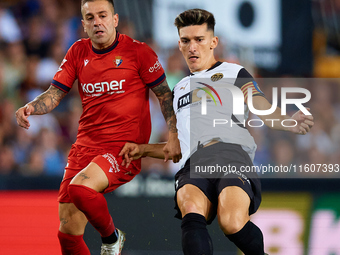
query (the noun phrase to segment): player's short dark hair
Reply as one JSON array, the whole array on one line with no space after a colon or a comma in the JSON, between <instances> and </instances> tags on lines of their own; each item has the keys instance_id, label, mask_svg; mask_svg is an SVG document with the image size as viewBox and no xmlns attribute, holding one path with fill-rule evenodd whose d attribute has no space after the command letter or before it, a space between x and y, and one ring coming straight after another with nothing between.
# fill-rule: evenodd
<instances>
[{"instance_id":1,"label":"player's short dark hair","mask_svg":"<svg viewBox=\"0 0 340 255\"><path fill-rule=\"evenodd\" d=\"M193 25L201 25L206 23L208 28L208 30L212 30L214 32L215 23L215 19L213 14L205 10L195 8L197 9L190 9L181 13L175 18L175 22L174 23L178 30L178 33L181 28Z\"/></svg>"},{"instance_id":2,"label":"player's short dark hair","mask_svg":"<svg viewBox=\"0 0 340 255\"><path fill-rule=\"evenodd\" d=\"M88 2L92 2L96 0L81 0L81 7ZM114 9L114 1L112 0L104 0L110 3L113 7Z\"/></svg>"}]
</instances>

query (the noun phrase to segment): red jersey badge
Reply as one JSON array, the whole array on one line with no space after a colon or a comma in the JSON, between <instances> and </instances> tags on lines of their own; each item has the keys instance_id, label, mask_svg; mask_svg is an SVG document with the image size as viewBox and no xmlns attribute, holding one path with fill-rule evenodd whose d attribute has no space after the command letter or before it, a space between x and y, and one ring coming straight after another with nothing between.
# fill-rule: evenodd
<instances>
[{"instance_id":1,"label":"red jersey badge","mask_svg":"<svg viewBox=\"0 0 340 255\"><path fill-rule=\"evenodd\" d=\"M115 66L115 67L119 67L122 63L123 61L121 56L116 56L115 60L113 61Z\"/></svg>"}]
</instances>

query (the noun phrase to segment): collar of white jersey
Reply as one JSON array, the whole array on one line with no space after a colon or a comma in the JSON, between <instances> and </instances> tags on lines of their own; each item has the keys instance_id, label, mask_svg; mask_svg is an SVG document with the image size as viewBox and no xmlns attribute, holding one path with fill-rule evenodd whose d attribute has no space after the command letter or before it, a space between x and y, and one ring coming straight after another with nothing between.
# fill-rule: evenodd
<instances>
[{"instance_id":1,"label":"collar of white jersey","mask_svg":"<svg viewBox=\"0 0 340 255\"><path fill-rule=\"evenodd\" d=\"M205 70L204 70L191 73L190 72L190 76L196 75L202 73L207 72L214 69L222 64L224 62L218 61L210 68Z\"/></svg>"}]
</instances>

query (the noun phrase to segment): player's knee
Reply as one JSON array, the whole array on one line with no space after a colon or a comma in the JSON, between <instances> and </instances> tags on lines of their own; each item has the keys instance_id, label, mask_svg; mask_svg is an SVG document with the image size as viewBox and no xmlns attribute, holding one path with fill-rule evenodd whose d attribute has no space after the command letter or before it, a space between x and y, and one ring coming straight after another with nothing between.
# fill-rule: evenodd
<instances>
[{"instance_id":1,"label":"player's knee","mask_svg":"<svg viewBox=\"0 0 340 255\"><path fill-rule=\"evenodd\" d=\"M77 204L83 202L85 202L86 199L90 199L96 196L98 192L92 189L82 185L72 184L71 183L68 187L68 193L70 197L72 202L78 207Z\"/></svg>"},{"instance_id":2,"label":"player's knee","mask_svg":"<svg viewBox=\"0 0 340 255\"><path fill-rule=\"evenodd\" d=\"M81 190L80 185L70 184L68 187L68 193L70 197L72 202L80 200L82 198L82 194Z\"/></svg>"},{"instance_id":3,"label":"player's knee","mask_svg":"<svg viewBox=\"0 0 340 255\"><path fill-rule=\"evenodd\" d=\"M87 220L85 215L78 209L77 209L75 205L71 203L61 203L59 206L59 217L60 223L59 230L64 233L69 234L76 235L80 235L84 233L85 227L87 223Z\"/></svg>"},{"instance_id":4,"label":"player's knee","mask_svg":"<svg viewBox=\"0 0 340 255\"><path fill-rule=\"evenodd\" d=\"M228 235L238 233L236 232L240 231L248 220L247 215L245 218L244 214L239 213L235 212L231 213L227 212L228 213L219 214L218 217L218 222L220 227L224 233Z\"/></svg>"},{"instance_id":5,"label":"player's knee","mask_svg":"<svg viewBox=\"0 0 340 255\"><path fill-rule=\"evenodd\" d=\"M204 215L204 214L203 210L201 206L197 205L198 204L192 201L186 201L180 204L182 205L180 207L183 218L186 214L191 213L195 213L199 214Z\"/></svg>"},{"instance_id":6,"label":"player's knee","mask_svg":"<svg viewBox=\"0 0 340 255\"><path fill-rule=\"evenodd\" d=\"M75 236L70 234L64 233L59 230L57 236L59 240L60 244L62 244L69 243L72 239L73 236Z\"/></svg>"}]
</instances>

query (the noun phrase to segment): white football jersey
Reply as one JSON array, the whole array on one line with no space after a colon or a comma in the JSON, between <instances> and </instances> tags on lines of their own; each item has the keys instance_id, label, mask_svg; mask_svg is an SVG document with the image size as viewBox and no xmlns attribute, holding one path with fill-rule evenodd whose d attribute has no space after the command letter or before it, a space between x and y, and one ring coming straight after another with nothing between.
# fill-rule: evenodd
<instances>
[{"instance_id":1,"label":"white football jersey","mask_svg":"<svg viewBox=\"0 0 340 255\"><path fill-rule=\"evenodd\" d=\"M248 95L248 88L252 88L252 96L264 96L252 77L242 66L225 62L217 62L212 68L192 74L184 78L174 87L173 94L173 106L177 120L178 137L180 141L182 156L180 163L180 168L182 168L187 160L197 149L198 144L204 145L214 140L227 143L239 144L249 155L252 160L254 159L256 147L254 140L247 129L245 123L248 117L249 110L245 102ZM238 114L234 114L236 108L233 103L240 105L241 99L241 115L240 112L240 106Z\"/></svg>"}]
</instances>

